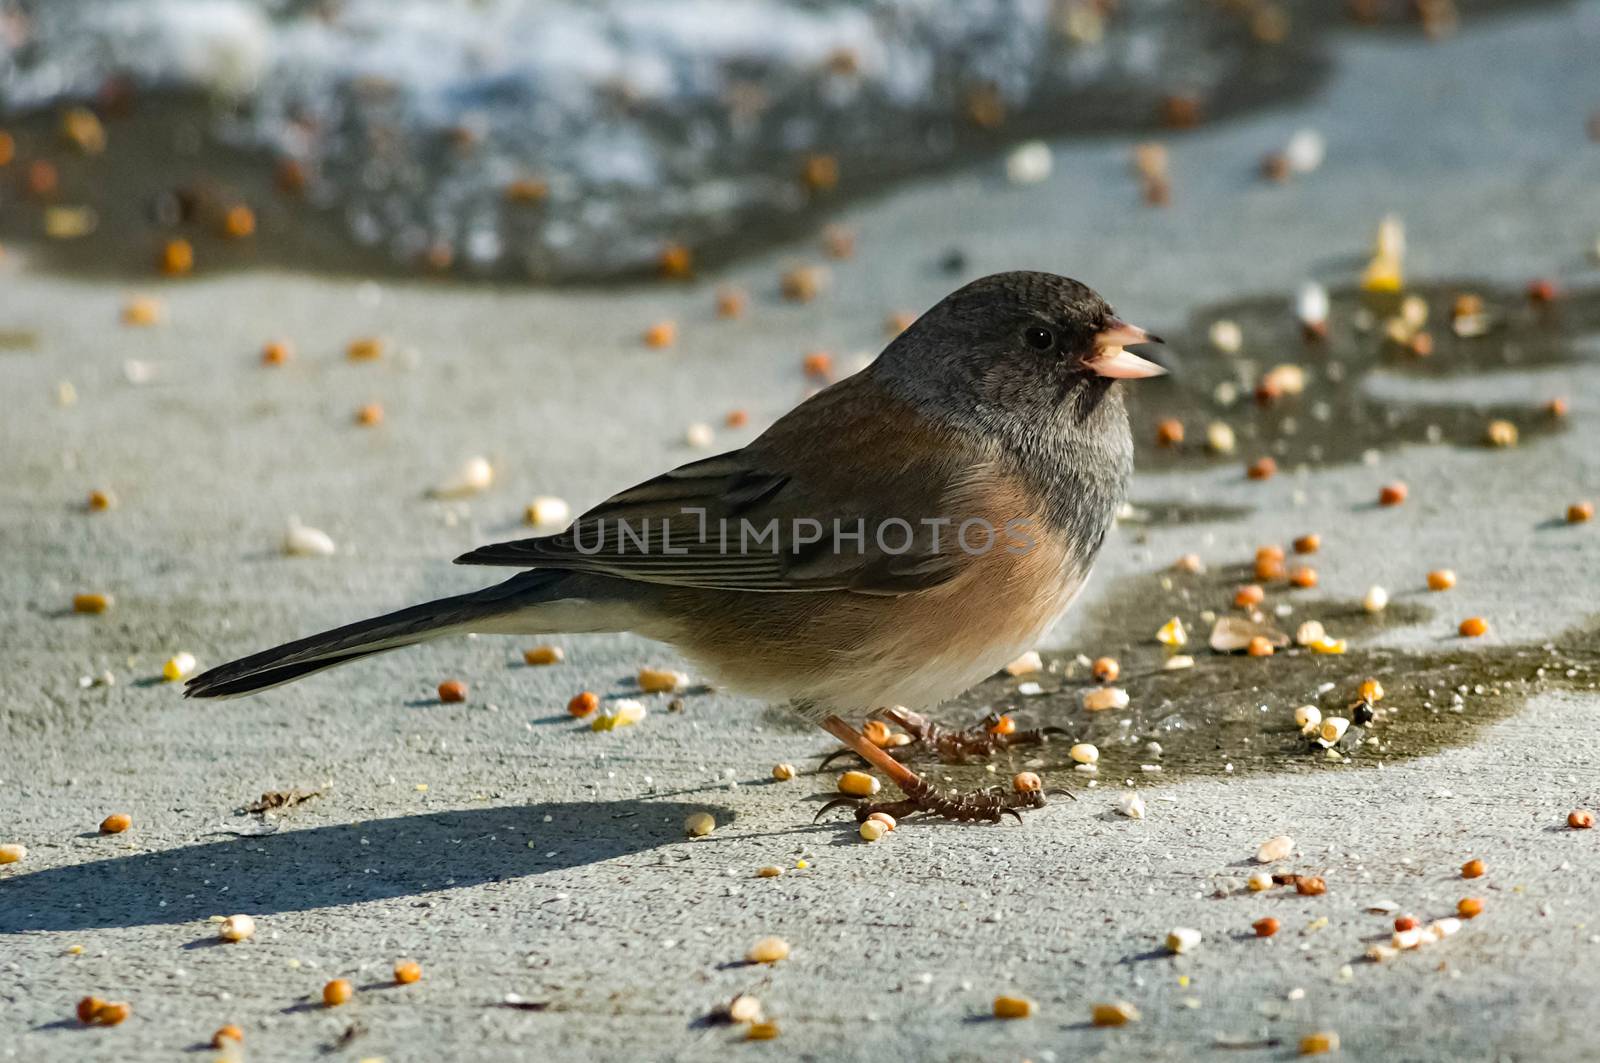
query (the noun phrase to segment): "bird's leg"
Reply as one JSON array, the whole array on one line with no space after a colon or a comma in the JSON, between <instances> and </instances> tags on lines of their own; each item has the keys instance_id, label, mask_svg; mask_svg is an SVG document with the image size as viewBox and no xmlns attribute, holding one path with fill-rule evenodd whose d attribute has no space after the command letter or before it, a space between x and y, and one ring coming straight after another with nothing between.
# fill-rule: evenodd
<instances>
[{"instance_id":1,"label":"bird's leg","mask_svg":"<svg viewBox=\"0 0 1600 1063\"><path fill-rule=\"evenodd\" d=\"M959 730L946 728L911 710L895 707L884 711L883 715L903 728L918 742L935 752L943 761L959 763L972 756L987 757L1002 749L1047 743L1052 735L1067 734L1063 729L1052 727L1018 730L1009 715L992 712L973 725Z\"/></svg>"},{"instance_id":2,"label":"bird's leg","mask_svg":"<svg viewBox=\"0 0 1600 1063\"><path fill-rule=\"evenodd\" d=\"M1020 792L997 787L972 792L943 794L937 788L875 745L851 725L838 716L828 716L822 723L822 727L870 764L884 772L905 797L902 801L873 803L839 799L826 803L817 815L842 805L854 805L857 821L865 820L875 812L885 812L897 818L922 813L960 821L999 822L1008 813L1021 822L1020 810L1042 808L1048 803L1042 790Z\"/></svg>"}]
</instances>

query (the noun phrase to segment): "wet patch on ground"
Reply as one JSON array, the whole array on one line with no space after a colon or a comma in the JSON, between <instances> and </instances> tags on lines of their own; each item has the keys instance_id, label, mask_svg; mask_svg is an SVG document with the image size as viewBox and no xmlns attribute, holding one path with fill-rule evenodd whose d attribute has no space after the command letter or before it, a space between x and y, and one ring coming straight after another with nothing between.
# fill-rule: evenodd
<instances>
[{"instance_id":1,"label":"wet patch on ground","mask_svg":"<svg viewBox=\"0 0 1600 1063\"><path fill-rule=\"evenodd\" d=\"M983 762L942 766L912 757L913 764L957 786L972 787L1004 782L1017 770L1037 770L1051 786L1158 787L1187 777L1343 770L1428 755L1471 744L1483 729L1516 713L1532 695L1548 690L1593 690L1600 686L1600 623L1563 633L1540 645L1482 646L1454 637L1454 623L1440 625L1424 602L1403 597L1375 615L1356 602L1314 598L1315 591L1268 594L1263 619L1293 637L1297 625L1313 619L1349 644L1342 655L1321 654L1293 645L1267 657L1214 653L1207 645L1212 613L1244 615L1230 604L1242 572L1222 570L1204 574L1157 573L1125 578L1107 592L1072 642L1084 655L1048 657L1044 673L1020 677L998 676L936 711L939 722L956 725L977 721L992 710L1014 713L1020 728L1058 727L1066 731L1046 745L1014 748ZM1089 657L1116 657L1130 702L1124 710L1084 711L1082 695L1095 687ZM1339 716L1353 721L1334 755L1300 732L1293 712L1300 705L1316 705L1324 718ZM1441 626L1438 650L1393 649L1362 645L1386 629L1420 624ZM1157 642L1156 631L1174 615L1183 621L1190 641L1176 652ZM1095 744L1100 756L1097 774L1078 772L1067 751L1079 741ZM1357 708L1362 682L1375 678L1385 690L1369 723ZM1174 652L1192 655L1194 667L1174 670L1163 667ZM1286 618L1273 615L1280 602L1294 609ZM1031 682L1040 693L1021 693Z\"/></svg>"},{"instance_id":2,"label":"wet patch on ground","mask_svg":"<svg viewBox=\"0 0 1600 1063\"><path fill-rule=\"evenodd\" d=\"M1128 392L1140 469L1190 468L1220 463L1245 464L1269 455L1281 466L1348 464L1369 451L1410 443L1489 448L1489 423L1509 421L1522 442L1560 430L1563 420L1540 404L1404 401L1384 397L1372 378L1378 373L1429 381L1482 376L1498 372L1570 366L1586 360L1582 341L1600 335L1600 290L1576 290L1539 302L1524 292L1471 281L1443 281L1412 287L1404 293L1367 293L1353 287L1331 291L1327 335L1309 339L1295 314L1293 293L1232 301L1200 309L1171 344L1173 374ZM1426 319L1403 342L1390 334L1402 332L1403 300L1415 297L1426 307ZM1218 321L1234 322L1243 341L1235 353L1222 353L1208 335ZM1463 296L1481 300L1481 318L1458 321L1455 312ZM1182 443L1160 445L1159 426L1171 420L1182 424ZM1220 423L1235 440L1232 451L1220 450L1207 439ZM1293 391L1303 374L1303 392ZM1414 322L1418 304L1409 307Z\"/></svg>"}]
</instances>

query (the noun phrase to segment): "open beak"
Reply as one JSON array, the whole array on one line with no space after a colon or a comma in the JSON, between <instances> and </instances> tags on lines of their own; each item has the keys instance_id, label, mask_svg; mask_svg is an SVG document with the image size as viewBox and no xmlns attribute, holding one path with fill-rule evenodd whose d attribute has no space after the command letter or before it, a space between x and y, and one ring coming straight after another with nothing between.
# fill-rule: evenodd
<instances>
[{"instance_id":1,"label":"open beak","mask_svg":"<svg viewBox=\"0 0 1600 1063\"><path fill-rule=\"evenodd\" d=\"M1146 343L1163 343L1161 339L1136 326L1113 319L1094 338L1095 353L1086 363L1087 367L1097 374L1113 379L1132 379L1164 375L1168 371L1158 364L1127 351L1124 347Z\"/></svg>"}]
</instances>

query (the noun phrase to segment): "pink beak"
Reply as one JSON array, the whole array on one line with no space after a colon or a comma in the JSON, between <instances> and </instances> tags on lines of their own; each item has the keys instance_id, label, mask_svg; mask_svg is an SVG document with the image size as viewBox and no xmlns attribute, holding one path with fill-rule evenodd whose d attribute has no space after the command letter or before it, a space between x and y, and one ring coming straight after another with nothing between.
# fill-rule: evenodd
<instances>
[{"instance_id":1,"label":"pink beak","mask_svg":"<svg viewBox=\"0 0 1600 1063\"><path fill-rule=\"evenodd\" d=\"M1125 346L1147 343L1163 343L1161 339L1136 326L1114 319L1094 337L1096 354L1085 363L1095 373L1109 378L1120 379L1146 378L1165 374L1167 370L1158 364L1125 350Z\"/></svg>"}]
</instances>

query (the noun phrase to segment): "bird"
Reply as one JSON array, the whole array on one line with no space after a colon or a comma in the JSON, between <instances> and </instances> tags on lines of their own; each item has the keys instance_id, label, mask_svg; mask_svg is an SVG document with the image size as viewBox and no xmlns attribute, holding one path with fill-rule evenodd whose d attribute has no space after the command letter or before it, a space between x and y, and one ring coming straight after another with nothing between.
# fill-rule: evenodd
<instances>
[{"instance_id":1,"label":"bird","mask_svg":"<svg viewBox=\"0 0 1600 1063\"><path fill-rule=\"evenodd\" d=\"M458 564L519 568L504 582L324 631L214 667L186 681L185 696L218 699L254 693L362 658L449 635L632 632L671 645L718 686L791 707L890 778L902 799L857 805L860 820L877 811L993 823L1047 803L1039 790L946 793L863 735L862 727L880 711L930 738L939 733L920 712L968 689L1037 644L1074 601L1102 550L1133 473L1133 444L1119 383L1163 374L1165 367L1126 348L1161 339L1122 320L1099 294L1081 282L1050 273L1013 270L973 280L942 299L900 333L864 368L807 397L744 447L683 465L613 495L555 534L485 545L455 559Z\"/></svg>"}]
</instances>

